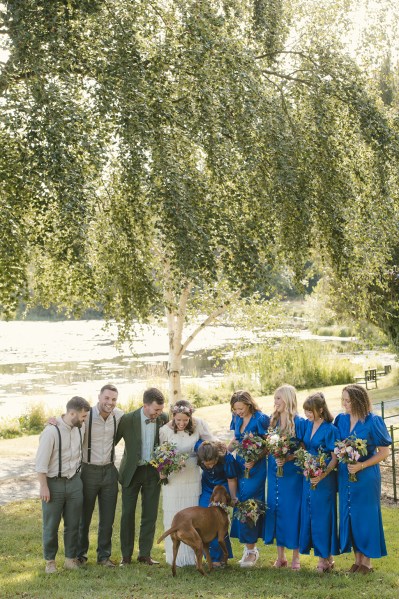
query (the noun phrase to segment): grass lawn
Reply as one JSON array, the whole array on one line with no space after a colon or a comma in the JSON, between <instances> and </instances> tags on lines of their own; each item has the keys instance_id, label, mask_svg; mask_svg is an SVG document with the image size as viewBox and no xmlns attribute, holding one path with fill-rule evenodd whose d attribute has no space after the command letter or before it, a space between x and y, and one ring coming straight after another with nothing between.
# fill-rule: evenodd
<instances>
[{"instance_id":1,"label":"grass lawn","mask_svg":"<svg viewBox=\"0 0 399 599\"><path fill-rule=\"evenodd\" d=\"M275 558L276 548L259 544L261 557L256 568L252 570L239 569L237 558L241 557L241 548L237 542L233 542L235 557L226 570L213 572L204 578L191 567L179 569L176 579L172 578L170 567L165 564L162 545L154 547L153 557L161 562L160 566L150 567L136 563L127 568L103 569L95 564L95 534L91 534L91 546L88 566L77 572L67 572L62 569L63 555L62 537L57 562L60 571L54 575L45 575L41 544L41 509L39 500L28 500L23 502L12 503L0 508L1 553L0 558L0 598L7 598L97 598L127 599L132 598L192 598L235 599L253 598L276 599L341 599L346 598L399 599L399 537L397 533L398 507L384 507L383 513L389 556L374 562L375 571L371 576L349 575L345 572L354 561L349 554L336 558L336 569L333 573L320 576L314 571L317 559L312 556L302 556L302 570L296 573L288 569L274 570L271 566ZM114 559L120 559L119 532L120 502L118 508L114 535ZM162 533L162 518L160 513L156 539ZM96 532L97 518L92 523L92 532Z\"/></svg>"}]
</instances>

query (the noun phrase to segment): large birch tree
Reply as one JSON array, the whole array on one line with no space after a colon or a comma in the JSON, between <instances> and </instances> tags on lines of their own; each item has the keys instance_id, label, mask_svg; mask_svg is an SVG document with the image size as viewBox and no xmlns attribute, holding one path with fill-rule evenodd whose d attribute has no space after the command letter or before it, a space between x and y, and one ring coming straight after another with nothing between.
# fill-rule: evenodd
<instances>
[{"instance_id":1,"label":"large birch tree","mask_svg":"<svg viewBox=\"0 0 399 599\"><path fill-rule=\"evenodd\" d=\"M146 322L162 314L166 319L170 347L169 372L171 400L180 397L181 358L195 336L224 312L253 297L268 298L272 293L274 272L287 265L300 282L310 248L318 250L341 277L350 277L359 287L369 282L371 274L389 259L389 241L396 227L395 195L397 144L395 130L358 67L333 41L314 38L315 27L324 30L327 24L310 21L305 11L297 16L309 30L294 38L292 4L277 0L221 0L65 1L19 0L5 4L2 30L9 41L10 55L0 74L3 115L0 133L8 152L0 164L3 238L0 248L2 275L0 290L4 315L11 315L21 296L43 304L54 303L78 316L86 307L102 307L106 318L118 321L121 337L128 335L135 320ZM204 314L187 334L187 315ZM371 231L368 225L370 213L374 217Z\"/></svg>"}]
</instances>

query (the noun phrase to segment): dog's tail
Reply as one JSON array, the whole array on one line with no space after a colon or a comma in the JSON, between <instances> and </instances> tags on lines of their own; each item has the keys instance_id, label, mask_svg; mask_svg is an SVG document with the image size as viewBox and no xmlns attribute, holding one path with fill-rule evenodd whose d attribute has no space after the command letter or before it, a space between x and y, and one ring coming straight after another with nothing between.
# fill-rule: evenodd
<instances>
[{"instance_id":1,"label":"dog's tail","mask_svg":"<svg viewBox=\"0 0 399 599\"><path fill-rule=\"evenodd\" d=\"M172 533L179 529L177 528L179 527L175 526L171 528L164 532L162 536L157 540L157 544L158 544L168 536Z\"/></svg>"}]
</instances>

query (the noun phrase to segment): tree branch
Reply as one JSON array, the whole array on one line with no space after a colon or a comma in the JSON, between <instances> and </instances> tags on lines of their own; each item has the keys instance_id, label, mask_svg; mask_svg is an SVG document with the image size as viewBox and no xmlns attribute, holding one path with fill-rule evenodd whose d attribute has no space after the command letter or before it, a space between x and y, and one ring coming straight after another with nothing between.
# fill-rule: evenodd
<instances>
[{"instance_id":1,"label":"tree branch","mask_svg":"<svg viewBox=\"0 0 399 599\"><path fill-rule=\"evenodd\" d=\"M255 60L259 60L265 58L269 58L277 54L284 54L295 55L299 56L312 63L315 67L319 67L318 63L308 55L302 51L284 50L280 50L282 51L265 53L263 54L258 56L254 56Z\"/></svg>"},{"instance_id":2,"label":"tree branch","mask_svg":"<svg viewBox=\"0 0 399 599\"><path fill-rule=\"evenodd\" d=\"M295 82L304 84L310 86L314 83L310 80L304 79L281 73L280 73L266 69L262 69L261 71L263 74L267 74L273 76L283 79Z\"/></svg>"},{"instance_id":3,"label":"tree branch","mask_svg":"<svg viewBox=\"0 0 399 599\"><path fill-rule=\"evenodd\" d=\"M218 307L195 329L182 345L179 354L183 355L189 345L199 333L225 311L231 302L232 299L239 296L242 291L238 290L231 297L231 298Z\"/></svg>"}]
</instances>

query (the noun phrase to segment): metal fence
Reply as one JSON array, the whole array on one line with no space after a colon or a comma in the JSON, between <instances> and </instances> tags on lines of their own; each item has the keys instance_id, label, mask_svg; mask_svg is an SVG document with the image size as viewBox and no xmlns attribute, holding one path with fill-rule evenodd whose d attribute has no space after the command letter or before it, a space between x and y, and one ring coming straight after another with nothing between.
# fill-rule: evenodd
<instances>
[{"instance_id":1,"label":"metal fence","mask_svg":"<svg viewBox=\"0 0 399 599\"><path fill-rule=\"evenodd\" d=\"M379 411L387 426L390 435L392 439L391 456L385 461L381 463L381 469L383 493L389 498L397 502L398 500L398 480L397 476L399 468L399 399L390 399L392 400L382 401L378 404L374 404L374 409L377 413Z\"/></svg>"}]
</instances>

